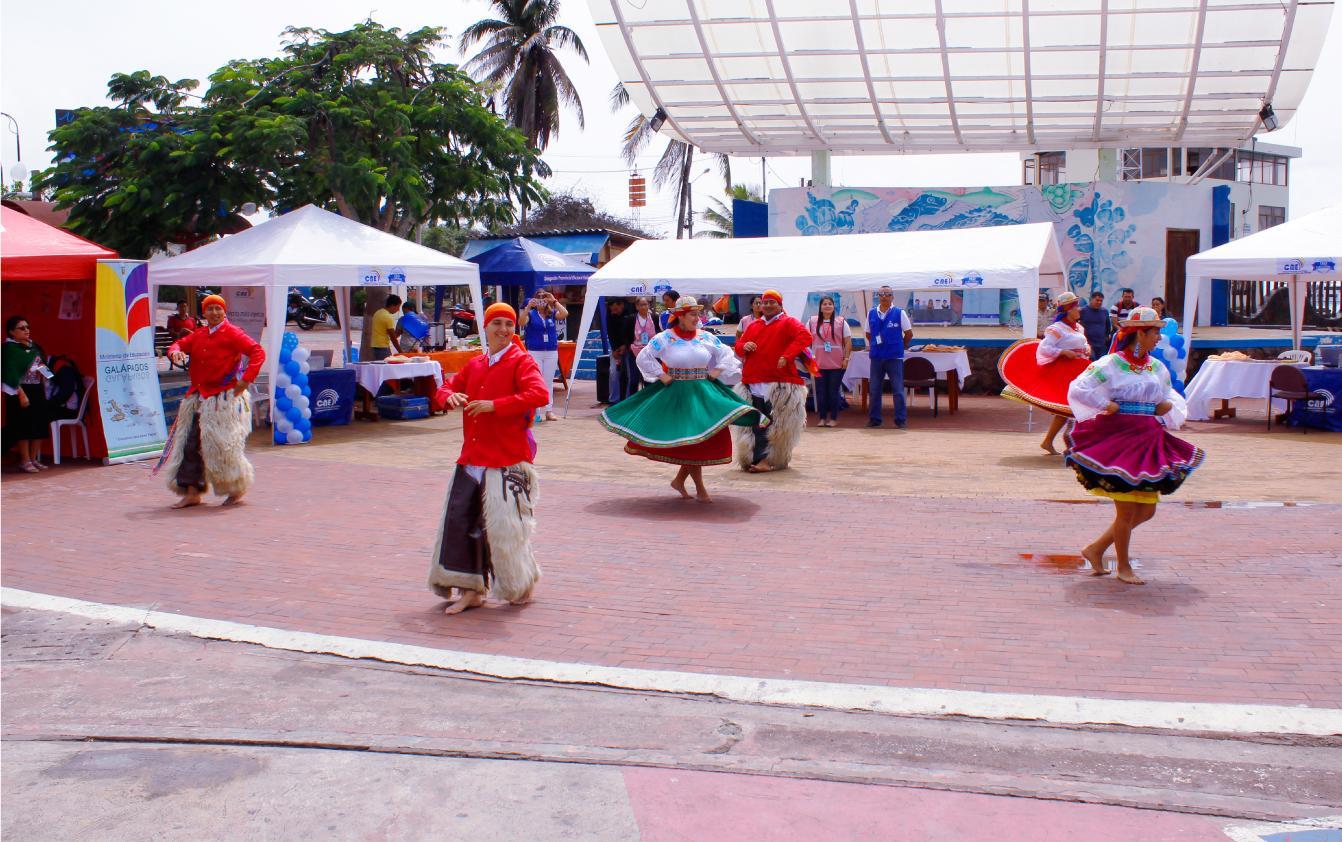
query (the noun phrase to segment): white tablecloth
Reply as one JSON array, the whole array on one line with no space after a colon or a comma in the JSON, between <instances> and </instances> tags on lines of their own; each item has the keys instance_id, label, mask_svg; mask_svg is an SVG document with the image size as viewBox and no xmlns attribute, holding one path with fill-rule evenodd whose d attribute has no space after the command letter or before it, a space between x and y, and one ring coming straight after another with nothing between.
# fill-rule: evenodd
<instances>
[{"instance_id":1,"label":"white tablecloth","mask_svg":"<svg viewBox=\"0 0 1342 842\"><path fill-rule=\"evenodd\" d=\"M356 378L358 385L373 395L377 394L382 384L389 380L430 376L434 377L436 385L441 386L443 382L442 368L437 361L397 364L378 362L355 364Z\"/></svg>"},{"instance_id":2,"label":"white tablecloth","mask_svg":"<svg viewBox=\"0 0 1342 842\"><path fill-rule=\"evenodd\" d=\"M938 352L906 351L905 358L919 357L931 361L939 379L946 379L946 373L951 370L955 370L962 385L971 373L967 352L963 350L956 352ZM859 381L868 379L870 371L869 351L862 350L853 352L850 358L850 362L842 381L845 388L852 390L856 388Z\"/></svg>"},{"instance_id":3,"label":"white tablecloth","mask_svg":"<svg viewBox=\"0 0 1342 842\"><path fill-rule=\"evenodd\" d=\"M1188 407L1188 420L1206 420L1210 418L1212 401L1224 399L1243 398L1266 400L1268 394L1270 378L1277 361L1265 361L1261 362L1214 360L1205 360L1191 382L1187 384L1185 394ZM1278 400L1275 404L1284 410L1285 403Z\"/></svg>"}]
</instances>

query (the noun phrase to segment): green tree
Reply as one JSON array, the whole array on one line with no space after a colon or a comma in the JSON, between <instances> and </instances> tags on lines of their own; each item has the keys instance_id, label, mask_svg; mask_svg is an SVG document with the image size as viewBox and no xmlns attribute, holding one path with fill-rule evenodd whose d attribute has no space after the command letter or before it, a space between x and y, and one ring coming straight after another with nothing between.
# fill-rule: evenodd
<instances>
[{"instance_id":1,"label":"green tree","mask_svg":"<svg viewBox=\"0 0 1342 842\"><path fill-rule=\"evenodd\" d=\"M485 83L500 91L504 113L511 124L520 129L535 148L544 150L559 129L562 105L573 107L580 128L585 124L580 96L559 59L558 50L570 49L586 63L588 56L580 37L570 28L555 23L559 14L559 0L490 0L499 17L483 19L469 26L460 37L463 51L479 41L485 45L466 65L467 70L480 75Z\"/></svg>"},{"instance_id":2,"label":"green tree","mask_svg":"<svg viewBox=\"0 0 1342 842\"><path fill-rule=\"evenodd\" d=\"M57 165L43 175L60 206L71 208L70 228L129 256L142 257L186 235L198 238L222 231L231 211L248 201L283 212L311 202L391 233L407 236L418 224L450 219L454 224L505 224L513 220L515 204L537 203L545 194L538 180L549 172L525 137L491 112L478 86L458 67L433 61L433 49L445 39L440 28L424 28L407 33L368 20L344 32L291 27L280 57L232 61L212 74L205 97L194 101L195 80L170 81L144 71L114 76L108 89L115 106L80 110L74 120L50 133Z\"/></svg>"},{"instance_id":3,"label":"green tree","mask_svg":"<svg viewBox=\"0 0 1342 842\"><path fill-rule=\"evenodd\" d=\"M710 199L710 207L701 213L705 225L713 226L695 234L695 238L709 238L716 239L734 237L733 208L730 200L737 200L759 202L763 201L756 189L742 184L736 184L726 194L728 201L715 198Z\"/></svg>"}]
</instances>

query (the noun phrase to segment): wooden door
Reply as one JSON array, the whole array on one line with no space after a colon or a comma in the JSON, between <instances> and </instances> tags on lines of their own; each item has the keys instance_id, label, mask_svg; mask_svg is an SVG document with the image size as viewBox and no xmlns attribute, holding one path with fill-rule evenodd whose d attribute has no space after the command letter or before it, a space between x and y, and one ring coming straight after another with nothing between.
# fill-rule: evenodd
<instances>
[{"instance_id":1,"label":"wooden door","mask_svg":"<svg viewBox=\"0 0 1342 842\"><path fill-rule=\"evenodd\" d=\"M1186 280L1186 259L1200 251L1200 232L1195 229L1167 229L1166 262L1164 296L1167 315L1182 320Z\"/></svg>"}]
</instances>

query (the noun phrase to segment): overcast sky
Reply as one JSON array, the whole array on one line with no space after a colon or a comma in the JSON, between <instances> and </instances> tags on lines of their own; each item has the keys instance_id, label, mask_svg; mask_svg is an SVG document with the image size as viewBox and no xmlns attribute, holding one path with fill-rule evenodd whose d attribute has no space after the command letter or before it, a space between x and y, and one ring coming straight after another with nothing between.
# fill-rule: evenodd
<instances>
[{"instance_id":1,"label":"overcast sky","mask_svg":"<svg viewBox=\"0 0 1342 842\"><path fill-rule=\"evenodd\" d=\"M426 25L443 26L453 37L441 59L460 63L456 34L490 10L479 0L399 0L375 6L370 0L240 0L221 6L162 0L35 2L31 0L2 0L3 53L0 57L0 107L20 124L23 161L31 169L49 165L46 135L54 126L54 109L105 104L106 83L113 73L143 69L175 79L203 79L228 60L277 54L282 30L289 24L341 30L370 15L384 25L411 29ZM571 113L564 116L559 137L543 156L555 171L551 189L577 188L614 213L628 215L626 191L628 171L618 155L622 132L634 110L612 115L606 98L616 79L591 20L586 0L565 0L563 22L577 30L592 57L589 66L568 55L564 61L583 98L587 128L581 131ZM1342 113L1335 105L1342 82L1342 25L1336 12L1311 88L1294 120L1284 129L1260 139L1304 147L1304 158L1293 164L1290 209L1293 217L1342 200ZM1016 184L1021 174L1017 155L1008 154L868 157L835 157L832 169L833 183L857 186L975 186ZM651 193L640 222L651 231L674 232L674 210L669 190ZM794 186L809 173L809 158L770 158L766 187ZM11 124L0 119L0 155L7 184L16 156ZM721 179L713 172L698 176L694 186L696 211L721 190ZM733 180L758 187L762 176L759 158L734 160ZM647 176L663 142L654 142L640 163Z\"/></svg>"}]
</instances>

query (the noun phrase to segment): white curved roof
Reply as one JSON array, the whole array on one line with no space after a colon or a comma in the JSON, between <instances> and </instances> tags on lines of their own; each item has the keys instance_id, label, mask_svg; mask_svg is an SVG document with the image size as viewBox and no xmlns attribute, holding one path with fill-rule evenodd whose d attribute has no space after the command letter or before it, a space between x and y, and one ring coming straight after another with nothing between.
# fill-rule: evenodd
<instances>
[{"instance_id":1,"label":"white curved roof","mask_svg":"<svg viewBox=\"0 0 1342 842\"><path fill-rule=\"evenodd\" d=\"M850 153L1028 150L1125 145L1231 145L1256 133L1260 106L1269 101L1284 126L1303 97L1332 13L1332 0L838 0L589 0L603 43L632 99L646 116L661 108L669 117L661 130L705 150L740 155L804 154L817 148Z\"/></svg>"}]
</instances>

